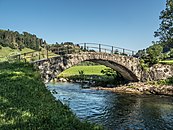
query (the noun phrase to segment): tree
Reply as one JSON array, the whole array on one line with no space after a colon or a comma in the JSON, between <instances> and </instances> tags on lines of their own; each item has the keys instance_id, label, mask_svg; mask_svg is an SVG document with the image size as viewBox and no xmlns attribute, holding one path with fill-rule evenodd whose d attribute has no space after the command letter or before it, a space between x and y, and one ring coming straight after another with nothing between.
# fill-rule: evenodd
<instances>
[{"instance_id":1,"label":"tree","mask_svg":"<svg viewBox=\"0 0 173 130\"><path fill-rule=\"evenodd\" d=\"M173 49L171 49L168 55L169 55L169 58L173 58Z\"/></svg>"},{"instance_id":2,"label":"tree","mask_svg":"<svg viewBox=\"0 0 173 130\"><path fill-rule=\"evenodd\" d=\"M162 19L160 26L160 27L155 33L155 37L159 37L160 41L164 48L164 52L170 51L170 48L173 48L173 0L167 0L166 3L166 9L162 11L161 10L161 14L159 18L161 21Z\"/></svg>"},{"instance_id":3,"label":"tree","mask_svg":"<svg viewBox=\"0 0 173 130\"><path fill-rule=\"evenodd\" d=\"M140 50L135 54L135 58L136 57L140 58L145 59L145 58L147 54L146 53L146 49L142 49L144 50Z\"/></svg>"},{"instance_id":4,"label":"tree","mask_svg":"<svg viewBox=\"0 0 173 130\"><path fill-rule=\"evenodd\" d=\"M146 58L148 59L144 60L150 63L148 64L151 65L158 63L163 57L162 50L163 52L163 47L162 46L158 44L155 44L146 49L147 57Z\"/></svg>"}]
</instances>

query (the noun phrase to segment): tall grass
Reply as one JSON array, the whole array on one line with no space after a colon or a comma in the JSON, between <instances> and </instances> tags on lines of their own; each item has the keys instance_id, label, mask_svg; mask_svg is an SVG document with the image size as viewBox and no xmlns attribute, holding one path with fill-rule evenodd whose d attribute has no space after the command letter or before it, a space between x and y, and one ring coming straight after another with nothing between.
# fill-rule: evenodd
<instances>
[{"instance_id":1,"label":"tall grass","mask_svg":"<svg viewBox=\"0 0 173 130\"><path fill-rule=\"evenodd\" d=\"M36 129L43 130L43 129L48 130L83 130L102 129L95 125L86 122L82 122L70 111L68 107L63 105L60 101L56 101L52 95L47 89L40 78L39 74L30 64L18 63L12 63L4 62L0 64L0 130L26 129L27 130L31 129L36 130Z\"/></svg>"}]
</instances>

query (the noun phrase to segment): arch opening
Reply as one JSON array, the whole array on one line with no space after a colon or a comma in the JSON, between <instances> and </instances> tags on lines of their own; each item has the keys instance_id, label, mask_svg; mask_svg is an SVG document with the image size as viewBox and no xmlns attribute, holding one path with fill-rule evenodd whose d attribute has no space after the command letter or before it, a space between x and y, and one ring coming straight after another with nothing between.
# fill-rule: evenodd
<instances>
[{"instance_id":1,"label":"arch opening","mask_svg":"<svg viewBox=\"0 0 173 130\"><path fill-rule=\"evenodd\" d=\"M123 78L129 81L133 82L138 81L138 79L136 75L130 70L124 66L121 65L115 62L107 60L97 59L89 59L91 60L87 60L79 61L74 64L70 66L67 66L64 70L76 65L82 62L88 61L91 62L106 66L107 67L108 67L116 71L121 75L122 75Z\"/></svg>"}]
</instances>

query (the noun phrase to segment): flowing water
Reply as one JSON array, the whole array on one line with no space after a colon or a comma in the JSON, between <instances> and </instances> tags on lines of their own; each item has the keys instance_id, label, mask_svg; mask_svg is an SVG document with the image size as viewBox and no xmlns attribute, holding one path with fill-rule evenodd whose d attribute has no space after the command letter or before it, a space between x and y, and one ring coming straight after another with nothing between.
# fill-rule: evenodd
<instances>
[{"instance_id":1,"label":"flowing water","mask_svg":"<svg viewBox=\"0 0 173 130\"><path fill-rule=\"evenodd\" d=\"M97 90L86 88L88 89L83 89L79 84L69 83L59 83L55 84L47 84L48 88L53 94L56 98L56 99L69 106L72 111L82 120L87 120L94 123L100 124L107 129L114 130L134 129L155 130L173 130L173 97L159 96L150 95L148 96L135 95L125 94L119 94L108 91L101 90Z\"/></svg>"}]
</instances>

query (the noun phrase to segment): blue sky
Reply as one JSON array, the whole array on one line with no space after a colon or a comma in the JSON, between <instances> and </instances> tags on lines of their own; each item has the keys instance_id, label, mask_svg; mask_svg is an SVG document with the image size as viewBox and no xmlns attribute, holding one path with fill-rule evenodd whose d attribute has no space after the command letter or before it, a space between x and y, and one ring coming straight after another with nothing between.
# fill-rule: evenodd
<instances>
[{"instance_id":1,"label":"blue sky","mask_svg":"<svg viewBox=\"0 0 173 130\"><path fill-rule=\"evenodd\" d=\"M76 43L81 43L86 42L107 44L130 49L135 50L143 49L151 45L151 42L157 40L154 36L154 32L159 28L160 21L159 20L160 13L165 7L166 0L0 0L0 29L8 29L21 32L25 31L30 33L35 34L39 37L45 39L49 43L53 43L57 42L59 43L69 41Z\"/></svg>"}]
</instances>

